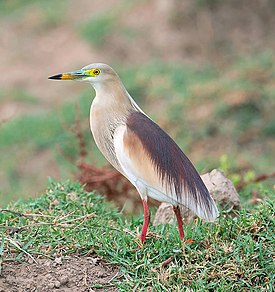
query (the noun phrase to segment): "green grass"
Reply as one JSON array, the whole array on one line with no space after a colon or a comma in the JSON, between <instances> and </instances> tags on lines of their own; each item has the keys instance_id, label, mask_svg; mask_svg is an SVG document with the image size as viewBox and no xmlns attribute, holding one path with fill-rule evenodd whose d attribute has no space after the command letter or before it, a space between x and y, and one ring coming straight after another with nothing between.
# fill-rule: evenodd
<instances>
[{"instance_id":1,"label":"green grass","mask_svg":"<svg viewBox=\"0 0 275 292\"><path fill-rule=\"evenodd\" d=\"M201 174L216 168L222 155L226 154L231 162L230 174L240 174L248 170L253 170L256 174L273 172L273 166L270 162L274 155L275 122L274 117L275 96L274 85L275 69L274 54L270 52L264 52L253 57L241 58L234 63L222 69L211 66L204 66L199 68L165 63L156 60L146 64L123 67L114 65L127 89L144 111L164 128L175 140L196 165ZM71 131L75 122L76 114L74 109L75 103L67 103L38 114L27 114L13 118L0 126L0 151L5 154L0 157L1 168L0 175L1 188L0 201L2 206L17 197L37 192L37 187L32 182L38 179L39 171L33 176L22 174L22 166L33 160L39 160L41 153L48 152L50 157L57 162L61 178L71 177L77 168L65 158L77 159L79 150L77 141ZM89 109L94 93L88 85L83 84L83 90L79 95L72 97L78 102L81 124L89 155L87 162L102 165L106 162L95 146L89 130ZM5 92L0 92L0 102L5 104L9 98L21 103L23 107L40 106L38 99L22 89Z\"/></svg>"},{"instance_id":2,"label":"green grass","mask_svg":"<svg viewBox=\"0 0 275 292\"><path fill-rule=\"evenodd\" d=\"M115 31L114 20L114 16L110 14L102 14L85 21L80 27L80 33L83 37L86 40L97 47L100 47L107 37Z\"/></svg>"},{"instance_id":3,"label":"green grass","mask_svg":"<svg viewBox=\"0 0 275 292\"><path fill-rule=\"evenodd\" d=\"M18 87L20 88L17 88L9 90L0 90L0 101L3 102L7 102L11 100L17 102L28 105L34 104L34 105L38 103L38 100L32 95L23 88Z\"/></svg>"},{"instance_id":4,"label":"green grass","mask_svg":"<svg viewBox=\"0 0 275 292\"><path fill-rule=\"evenodd\" d=\"M79 184L70 182L58 183L51 181L47 192L36 200L19 201L9 206L11 212L1 211L0 216L0 230L2 237L0 248L0 255L3 261L13 260L20 261L40 255L52 258L75 253L82 255L91 252L103 257L109 262L118 266L124 278L115 280L112 284L124 291L144 291L151 288L155 291L182 291L189 289L196 291L257 291L271 291L274 284L274 264L273 260L275 247L274 220L274 191L267 191L266 200L252 209L243 210L239 212L237 217L233 218L222 215L216 224L204 223L197 219L193 225L185 226L186 238L193 238L195 243L189 244L180 243L176 226L162 225L155 227L150 226L151 235L146 241L145 245L141 249L137 236L141 229L142 223L142 217L126 219L121 213L105 202L104 198L94 193L86 193ZM169 263L163 264L169 259Z\"/></svg>"},{"instance_id":5,"label":"green grass","mask_svg":"<svg viewBox=\"0 0 275 292\"><path fill-rule=\"evenodd\" d=\"M137 36L138 36L138 32L130 29L122 30L120 34L117 34L121 27L120 20L126 15L128 10L133 7L134 1L131 2L127 1L119 1L117 4L106 12L106 11L98 13L96 15L84 20L78 27L78 31L85 41L86 41L97 48L100 48L108 39L108 37L123 35L126 39L131 40Z\"/></svg>"},{"instance_id":6,"label":"green grass","mask_svg":"<svg viewBox=\"0 0 275 292\"><path fill-rule=\"evenodd\" d=\"M1 18L5 18L5 20L18 25L25 25L32 26L32 29L29 29L28 34L36 34L44 32L47 30L54 28L61 23L66 21L68 10L71 0L54 1L52 0L47 1L37 0L19 1L21 0L10 0L6 1L0 1L0 12ZM35 14L37 17L33 18L31 17Z\"/></svg>"},{"instance_id":7,"label":"green grass","mask_svg":"<svg viewBox=\"0 0 275 292\"><path fill-rule=\"evenodd\" d=\"M2 124L0 128L0 152L6 154L0 156L1 169L0 172L1 188L0 193L0 206L4 206L12 199L24 196L28 193L33 193L38 186L33 182L40 181L40 171L32 174L25 172L24 166L39 162L43 153L48 153L48 158L56 162L61 177L70 177L76 170L76 166L71 162L79 159L79 151L78 142L73 132L73 128L78 117L76 111L75 103L64 103L63 105L50 111L42 112L15 117ZM88 124L89 108L93 94L92 90L84 91L80 95L77 104L78 108L85 141L93 151L89 151L88 159L95 162L99 165L103 163L103 157L100 155L93 142ZM23 106L33 103L36 99L24 92L21 96L16 90L13 94ZM47 178L48 174L44 174L43 182ZM5 101L4 94L2 100Z\"/></svg>"}]
</instances>

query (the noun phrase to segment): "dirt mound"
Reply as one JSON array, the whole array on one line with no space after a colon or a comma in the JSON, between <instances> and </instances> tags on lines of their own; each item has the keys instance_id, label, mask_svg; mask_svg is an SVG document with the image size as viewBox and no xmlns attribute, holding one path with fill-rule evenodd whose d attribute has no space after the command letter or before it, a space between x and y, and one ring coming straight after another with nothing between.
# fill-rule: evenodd
<instances>
[{"instance_id":1,"label":"dirt mound","mask_svg":"<svg viewBox=\"0 0 275 292\"><path fill-rule=\"evenodd\" d=\"M53 291L57 290L61 292L78 291L78 292L87 291L119 291L111 283L121 276L120 272L113 265L107 264L99 258L88 256L76 257L78 256L72 256L65 259L57 258L53 261L48 259L36 259L37 263L33 262L32 260L26 263L7 262L3 264L0 279L0 292L14 291L18 292L23 291L41 291L39 292Z\"/></svg>"}]
</instances>

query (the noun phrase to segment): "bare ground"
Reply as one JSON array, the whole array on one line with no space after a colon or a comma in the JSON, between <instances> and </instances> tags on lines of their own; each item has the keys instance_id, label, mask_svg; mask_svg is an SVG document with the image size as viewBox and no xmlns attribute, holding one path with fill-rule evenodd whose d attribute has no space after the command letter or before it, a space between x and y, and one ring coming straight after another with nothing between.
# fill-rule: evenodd
<instances>
[{"instance_id":1,"label":"bare ground","mask_svg":"<svg viewBox=\"0 0 275 292\"><path fill-rule=\"evenodd\" d=\"M83 86L77 83L72 86L57 83L49 85L47 76L60 72L76 69L93 62L105 62L112 65L117 64L124 66L131 64L144 63L157 59L185 64L190 63L198 64L212 62L221 66L233 55L244 55L268 49L274 50L275 44L272 32L275 24L274 7L271 0L254 1L235 1L221 3L217 1L212 5L196 6L195 1L140 1L128 6L117 5L115 1L99 2L80 0L64 7L57 24L45 25L45 11L37 5L29 5L19 17L6 15L0 19L0 66L3 73L0 80L0 87L3 97L0 96L0 124L22 115L41 114L59 106L70 99L76 99ZM42 191L47 177L60 178L61 174L52 153L31 153L21 161L22 165L28 165L23 171L17 170L22 178L29 177L35 173L34 180L38 183L31 189L25 189L24 192L33 195ZM103 14L110 15L115 11L115 26L107 36L105 41L99 46L94 46L90 44L81 37L80 28L81 24L94 16ZM25 104L13 98L15 90L23 90L37 99L37 104ZM203 148L198 142L198 147L190 152L191 157L201 157L200 152ZM2 174L0 168L0 184L4 186L9 183L6 175ZM216 150L217 143L212 137L209 143L209 148ZM210 110L206 112L204 104L204 112L211 114ZM135 39L130 39L132 33Z\"/></svg>"},{"instance_id":2,"label":"bare ground","mask_svg":"<svg viewBox=\"0 0 275 292\"><path fill-rule=\"evenodd\" d=\"M197 62L212 61L221 64L226 58L217 47L223 46L239 55L243 55L266 48L274 49L274 38L270 36L274 26L273 10L269 8L270 1L235 1L203 9L199 9L193 6L192 1L161 1L141 2L125 12L120 19L116 28L119 31L108 36L108 41L98 48L90 46L79 36L77 26L82 20L99 13L112 11L115 1L104 2L80 0L72 3L63 22L49 29L43 27L41 13L36 6L30 7L17 21L4 19L0 20L0 62L3 75L0 81L0 86L9 95L12 88L22 88L41 100L41 108L30 106L23 108L21 103L11 100L8 95L1 103L0 114L0 121L6 120L19 115L40 111L54 107L63 102L69 96L77 96L81 85L67 86L62 85L48 86L47 76L56 73L83 66L90 62L101 61L112 64L120 61L124 64L130 64L140 62L146 62L157 57L165 61L188 62L193 61ZM71 256L64 261L38 258L36 263L31 261L23 263L11 262L3 262L0 280L0 292L15 291L117 291L111 284L121 276L119 270L115 267L106 263L100 259L89 256ZM31 166L32 171L45 175L55 176L57 166L53 163L46 167L40 160L40 164ZM137 34L137 41L132 41L122 36L123 27ZM106 288L96 289L94 284L102 284ZM49 157L45 156L46 162Z\"/></svg>"},{"instance_id":3,"label":"bare ground","mask_svg":"<svg viewBox=\"0 0 275 292\"><path fill-rule=\"evenodd\" d=\"M59 257L54 260L46 259L37 259L37 264L32 260L23 263L11 262L4 262L2 266L2 272L0 278L0 292L7 292L40 291L38 292L57 291L63 292L76 291L80 292L89 291L118 291L112 283L122 276L121 275L118 269L112 265L108 264L99 258L90 256L72 256L62 260Z\"/></svg>"}]
</instances>

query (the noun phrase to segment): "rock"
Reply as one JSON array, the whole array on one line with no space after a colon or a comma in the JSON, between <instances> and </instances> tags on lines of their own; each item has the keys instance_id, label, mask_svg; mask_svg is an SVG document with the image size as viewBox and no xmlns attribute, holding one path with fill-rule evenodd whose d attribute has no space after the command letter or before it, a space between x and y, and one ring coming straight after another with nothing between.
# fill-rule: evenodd
<instances>
[{"instance_id":1,"label":"rock","mask_svg":"<svg viewBox=\"0 0 275 292\"><path fill-rule=\"evenodd\" d=\"M52 282L48 284L48 288L51 289L53 289L55 287L54 282L53 284Z\"/></svg>"},{"instance_id":2,"label":"rock","mask_svg":"<svg viewBox=\"0 0 275 292\"><path fill-rule=\"evenodd\" d=\"M54 260L55 263L61 265L62 263L62 257L56 257Z\"/></svg>"},{"instance_id":3,"label":"rock","mask_svg":"<svg viewBox=\"0 0 275 292\"><path fill-rule=\"evenodd\" d=\"M69 282L69 278L66 276L62 276L59 281L60 281L61 285L65 285Z\"/></svg>"},{"instance_id":4,"label":"rock","mask_svg":"<svg viewBox=\"0 0 275 292\"><path fill-rule=\"evenodd\" d=\"M100 272L99 270L97 275L100 279L101 278L105 276L105 272L100 270Z\"/></svg>"},{"instance_id":5,"label":"rock","mask_svg":"<svg viewBox=\"0 0 275 292\"><path fill-rule=\"evenodd\" d=\"M57 279L55 282L54 280L54 287L56 288L60 288L61 284Z\"/></svg>"},{"instance_id":6,"label":"rock","mask_svg":"<svg viewBox=\"0 0 275 292\"><path fill-rule=\"evenodd\" d=\"M216 169L214 169L214 170L201 176L202 179L205 184L211 195L214 199L216 203L220 205L222 209L228 209L226 210L235 209L240 209L241 207L239 195L236 190L232 182L227 178L226 178L222 172Z\"/></svg>"},{"instance_id":7,"label":"rock","mask_svg":"<svg viewBox=\"0 0 275 292\"><path fill-rule=\"evenodd\" d=\"M224 175L221 171L215 169L208 173L201 176L210 194L218 205L223 209L227 209L229 214L232 209L240 209L241 205L239 196L232 182L227 178ZM175 218L173 210L171 205L166 203L162 203L159 207L156 213L154 220L153 225L163 224L167 223L172 224ZM183 219L187 222L191 222L196 216L192 211L182 206L181 212Z\"/></svg>"}]
</instances>

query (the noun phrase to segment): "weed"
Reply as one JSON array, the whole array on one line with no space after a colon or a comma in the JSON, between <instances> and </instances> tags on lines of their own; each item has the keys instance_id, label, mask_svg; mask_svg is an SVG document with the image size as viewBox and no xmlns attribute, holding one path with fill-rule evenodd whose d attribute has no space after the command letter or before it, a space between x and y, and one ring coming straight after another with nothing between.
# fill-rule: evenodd
<instances>
[{"instance_id":1,"label":"weed","mask_svg":"<svg viewBox=\"0 0 275 292\"><path fill-rule=\"evenodd\" d=\"M93 252L103 257L120 268L125 280L117 280L115 285L122 290L134 290L143 291L150 288L156 291L187 290L202 291L209 290L222 291L261 289L270 290L274 282L273 266L274 236L274 200L268 200L257 205L253 211L241 210L236 218L221 216L216 224L204 223L197 219L192 225L185 226L186 237L195 239L193 244L180 243L176 225L162 225L151 227L149 235L144 246L140 249L137 237L141 227L142 217L125 219L122 214L105 202L104 198L93 192L86 193L81 185L72 182L58 183L50 181L50 185L46 193L35 200L21 201L9 206L9 209L0 211L0 230L3 238L0 246L3 261L14 260L21 261L27 258L42 255L53 258L65 256L72 253L83 254Z\"/></svg>"}]
</instances>

